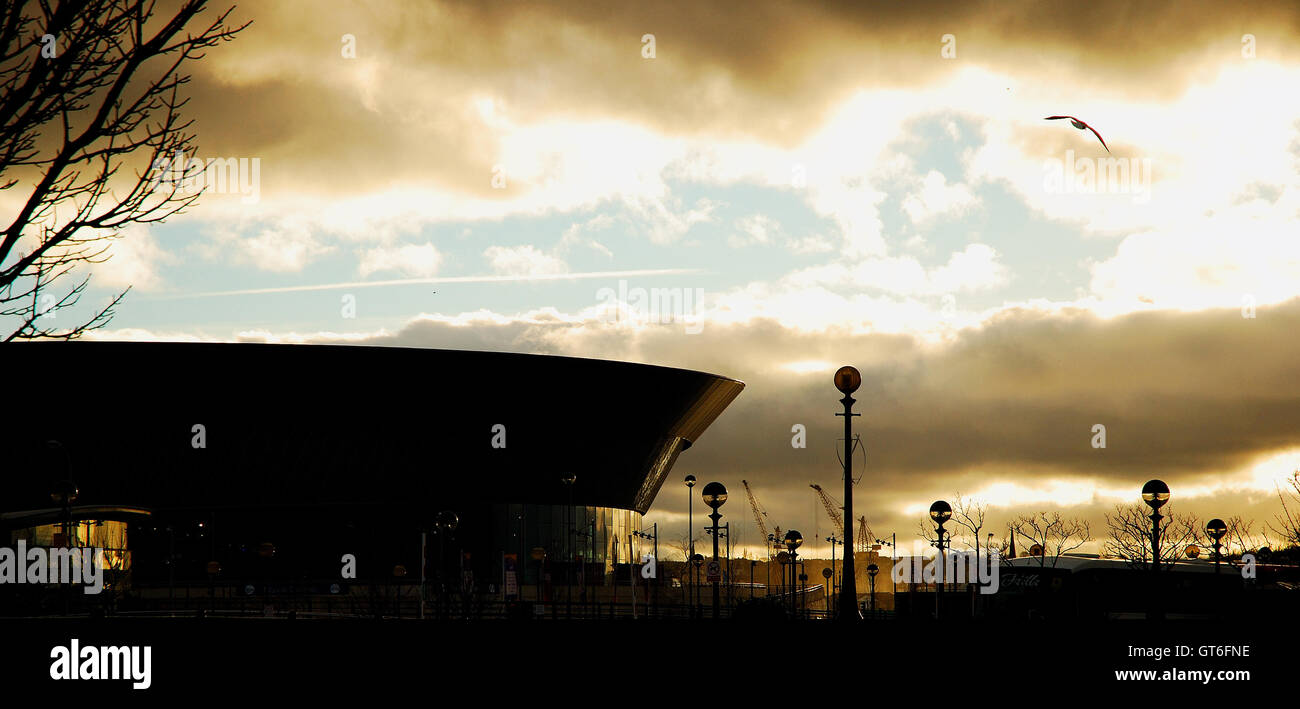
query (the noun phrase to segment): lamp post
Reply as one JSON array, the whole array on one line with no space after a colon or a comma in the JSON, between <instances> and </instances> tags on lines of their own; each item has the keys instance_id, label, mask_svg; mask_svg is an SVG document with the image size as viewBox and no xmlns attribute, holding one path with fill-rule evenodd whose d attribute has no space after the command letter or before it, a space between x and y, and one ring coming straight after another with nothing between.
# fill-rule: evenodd
<instances>
[{"instance_id":1,"label":"lamp post","mask_svg":"<svg viewBox=\"0 0 1300 709\"><path fill-rule=\"evenodd\" d=\"M702 499L712 510L709 516L712 522L713 550L713 563L719 563L719 522L721 516L718 510L726 501L728 497L727 490L723 484L715 481L707 484L702 491ZM719 619L720 605L720 592L719 583L716 578L712 583L713 615L714 620Z\"/></svg>"},{"instance_id":2,"label":"lamp post","mask_svg":"<svg viewBox=\"0 0 1300 709\"><path fill-rule=\"evenodd\" d=\"M806 573L806 562L800 561L798 565L799 574L798 576L801 604L800 609L802 617L807 617L806 596L807 598L807 585L808 577Z\"/></svg>"},{"instance_id":3,"label":"lamp post","mask_svg":"<svg viewBox=\"0 0 1300 709\"><path fill-rule=\"evenodd\" d=\"M1217 575L1220 571L1220 554L1221 546L1220 541L1227 532L1227 526L1220 518L1214 518L1206 525L1206 533L1214 541L1215 571Z\"/></svg>"},{"instance_id":4,"label":"lamp post","mask_svg":"<svg viewBox=\"0 0 1300 709\"><path fill-rule=\"evenodd\" d=\"M853 447L851 418L860 414L852 413L852 407L855 402L851 394L861 386L861 375L853 366L843 366L834 375L835 386L844 396L840 401L844 407L844 411L835 415L844 417L844 527L841 534L844 540L853 539L853 520L852 457ZM837 617L843 621L861 620L861 616L857 601L854 555L846 550Z\"/></svg>"},{"instance_id":5,"label":"lamp post","mask_svg":"<svg viewBox=\"0 0 1300 709\"><path fill-rule=\"evenodd\" d=\"M697 580L699 577L699 570L704 561L703 555L697 553L692 555L691 559L694 567L694 575ZM698 591L694 595L695 599L692 603L691 612L692 617L698 617Z\"/></svg>"},{"instance_id":6,"label":"lamp post","mask_svg":"<svg viewBox=\"0 0 1300 709\"><path fill-rule=\"evenodd\" d=\"M445 597L447 592L445 560L445 549L446 537L455 531L458 525L458 517L454 512L447 510L438 513L436 519L435 526L439 539L439 561L438 566L440 615L445 619L449 609Z\"/></svg>"},{"instance_id":7,"label":"lamp post","mask_svg":"<svg viewBox=\"0 0 1300 709\"><path fill-rule=\"evenodd\" d=\"M574 560L573 547L575 528L573 505L573 487L576 482L576 473L568 472L561 479L562 484L566 487L568 495L568 502L565 512L566 535L565 539L566 581L566 615L571 618L572 614L572 589L573 585L572 570Z\"/></svg>"},{"instance_id":8,"label":"lamp post","mask_svg":"<svg viewBox=\"0 0 1300 709\"><path fill-rule=\"evenodd\" d=\"M870 584L870 596L871 602L870 607L873 619L876 613L875 586L875 580L879 570L878 564L870 563L867 567L867 571Z\"/></svg>"},{"instance_id":9,"label":"lamp post","mask_svg":"<svg viewBox=\"0 0 1300 709\"><path fill-rule=\"evenodd\" d=\"M1160 521L1162 517L1158 510L1168 501L1170 494L1168 486L1162 480L1154 479L1147 482L1142 489L1141 496L1143 500L1152 510L1150 517L1152 524L1151 542L1152 556L1152 590L1151 607L1149 611L1149 618L1162 618L1163 614L1160 608L1158 583L1160 559L1159 541L1160 535Z\"/></svg>"},{"instance_id":10,"label":"lamp post","mask_svg":"<svg viewBox=\"0 0 1300 709\"><path fill-rule=\"evenodd\" d=\"M765 566L765 596L770 595L770 575L771 565L773 558L772 550L778 547L779 541L774 533L768 533L767 538L768 545L767 548L767 562Z\"/></svg>"},{"instance_id":11,"label":"lamp post","mask_svg":"<svg viewBox=\"0 0 1300 709\"><path fill-rule=\"evenodd\" d=\"M824 539L831 544L832 552L830 574L825 577L829 579L832 586L832 596L835 593L834 588L835 584L834 580L835 564L836 561L835 550L836 545L842 545L844 542L833 534Z\"/></svg>"},{"instance_id":12,"label":"lamp post","mask_svg":"<svg viewBox=\"0 0 1300 709\"><path fill-rule=\"evenodd\" d=\"M71 504L76 501L79 495L79 489L71 478L71 463L70 454L60 441L50 440L45 443L47 450L61 452L64 472L63 479L56 484L54 491L50 493L51 500L59 506L61 514L61 535L63 539L63 547L71 549L71 533L72 529L71 518ZM19 564L24 564L27 560L19 560Z\"/></svg>"},{"instance_id":13,"label":"lamp post","mask_svg":"<svg viewBox=\"0 0 1300 709\"><path fill-rule=\"evenodd\" d=\"M727 590L727 603L729 608L734 605L734 599L733 584L731 562L731 546L729 522L721 526L719 533L722 538L726 540L725 549L725 565L724 577Z\"/></svg>"},{"instance_id":14,"label":"lamp post","mask_svg":"<svg viewBox=\"0 0 1300 709\"><path fill-rule=\"evenodd\" d=\"M653 594L653 609L654 613L658 614L658 591L657 593L658 583L657 567L658 561L657 538L657 522L652 525L653 533L651 534L636 530L632 531L631 534L639 538L653 541L653 556L656 566L656 575L650 593ZM650 584L649 579L646 584ZM635 557L633 562L636 563Z\"/></svg>"},{"instance_id":15,"label":"lamp post","mask_svg":"<svg viewBox=\"0 0 1300 709\"><path fill-rule=\"evenodd\" d=\"M787 592L787 585L788 579L787 570L787 566L790 562L790 553L784 550L777 553L774 558L781 568L781 573L778 590L778 595L785 595Z\"/></svg>"},{"instance_id":16,"label":"lamp post","mask_svg":"<svg viewBox=\"0 0 1300 709\"><path fill-rule=\"evenodd\" d=\"M803 542L803 538L800 532L792 529L787 532L783 540L790 556L789 560L790 576L791 604L794 615L798 618L798 592L797 565L798 559L797 550Z\"/></svg>"},{"instance_id":17,"label":"lamp post","mask_svg":"<svg viewBox=\"0 0 1300 709\"><path fill-rule=\"evenodd\" d=\"M55 489L50 496L52 501L60 506L61 512L61 534L64 548L72 548L71 537L72 526L71 519L71 505L78 498L79 490L75 483L71 480L70 457L67 451L59 441L47 441L47 447L51 450L59 450L63 455L65 467L65 475L63 480L56 484ZM69 612L69 592L64 578L61 582L60 594L63 600L63 611L65 615ZM169 579L174 579L174 573L172 569L174 562L169 559ZM19 560L18 564L25 564L27 560Z\"/></svg>"},{"instance_id":18,"label":"lamp post","mask_svg":"<svg viewBox=\"0 0 1300 709\"><path fill-rule=\"evenodd\" d=\"M696 483L696 477L692 475L686 475L684 481L688 489L688 559L693 561L695 556L693 532L693 503L692 490ZM693 609L697 602L698 582L698 563L694 569L688 568L691 578L691 582L688 588L689 596L688 604Z\"/></svg>"},{"instance_id":19,"label":"lamp post","mask_svg":"<svg viewBox=\"0 0 1300 709\"><path fill-rule=\"evenodd\" d=\"M891 533L891 537L889 541L877 538L873 541L879 545L887 545L891 547L891 569L897 564L896 547L896 533ZM896 592L896 584L891 581L891 593Z\"/></svg>"},{"instance_id":20,"label":"lamp post","mask_svg":"<svg viewBox=\"0 0 1300 709\"><path fill-rule=\"evenodd\" d=\"M935 614L936 620L939 616L942 599L946 561L944 551L945 547L944 538L945 534L944 525L952 516L952 507L945 501L939 500L933 503L929 511L930 516L936 524L937 540L936 544L939 554L938 582L936 586Z\"/></svg>"}]
</instances>

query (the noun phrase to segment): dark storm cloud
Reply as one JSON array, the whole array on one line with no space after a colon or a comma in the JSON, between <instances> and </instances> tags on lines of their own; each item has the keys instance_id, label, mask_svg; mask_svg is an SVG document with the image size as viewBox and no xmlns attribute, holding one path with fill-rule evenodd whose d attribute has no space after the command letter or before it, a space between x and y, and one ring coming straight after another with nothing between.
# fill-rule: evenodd
<instances>
[{"instance_id":1,"label":"dark storm cloud","mask_svg":"<svg viewBox=\"0 0 1300 709\"><path fill-rule=\"evenodd\" d=\"M1295 59L1300 35L1300 7L1285 3L1170 2L1019 3L991 2L885 3L684 2L640 3L543 2L539 3L411 2L374 5L289 2L239 7L233 19L255 21L234 43L220 47L196 66L191 92L204 152L219 155L255 155L264 158L269 192L291 189L336 193L386 187L400 181L421 180L479 196L508 197L485 178L497 154L496 133L471 107L475 97L491 96L501 101L517 124L551 118L626 120L671 134L753 139L790 147L809 135L832 106L859 89L920 87L973 64L1015 75L1020 80L1140 96L1173 97L1218 64L1239 59L1242 34L1256 34L1260 58ZM956 36L957 59L940 59L941 36ZM356 37L357 60L341 58L341 37ZM656 58L643 59L641 37L656 35Z\"/></svg>"},{"instance_id":2,"label":"dark storm cloud","mask_svg":"<svg viewBox=\"0 0 1300 709\"><path fill-rule=\"evenodd\" d=\"M779 369L781 363L815 359L855 364L863 374L855 425L866 446L865 474L856 494L869 503L882 524L895 520L892 510L1000 482L1034 485L1056 479L1091 478L1112 488L1138 487L1147 479L1160 476L1177 489L1209 483L1265 454L1300 444L1300 299L1260 309L1256 319L1244 319L1238 310L1136 313L1105 320L1081 311L1054 313L1012 310L938 347L901 335L799 332L765 320L730 326L706 324L701 334L684 335L679 327L650 328L636 334L600 327L579 328L559 320L466 326L418 320L396 334L368 340L366 344L540 352L626 360L703 370L742 379L747 389L678 463L678 471L737 484L750 479L775 517L806 518L813 507L809 482L835 490L839 479L836 451L842 431L831 372L798 375ZM1253 491L1228 503L1236 509L1266 509L1267 497ZM808 428L807 449L790 447L794 423ZM1107 448L1091 447L1093 424L1107 426ZM667 487L658 509L676 509L677 494ZM1112 503L1099 499L1086 508L1098 518Z\"/></svg>"}]
</instances>

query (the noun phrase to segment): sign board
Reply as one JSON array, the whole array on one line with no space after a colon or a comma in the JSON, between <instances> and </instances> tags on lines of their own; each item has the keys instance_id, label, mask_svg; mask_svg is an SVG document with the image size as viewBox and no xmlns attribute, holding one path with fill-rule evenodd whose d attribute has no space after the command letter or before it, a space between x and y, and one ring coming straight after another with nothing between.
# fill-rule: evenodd
<instances>
[{"instance_id":1,"label":"sign board","mask_svg":"<svg viewBox=\"0 0 1300 709\"><path fill-rule=\"evenodd\" d=\"M706 564L707 582L721 582L721 563L715 560L711 560Z\"/></svg>"}]
</instances>

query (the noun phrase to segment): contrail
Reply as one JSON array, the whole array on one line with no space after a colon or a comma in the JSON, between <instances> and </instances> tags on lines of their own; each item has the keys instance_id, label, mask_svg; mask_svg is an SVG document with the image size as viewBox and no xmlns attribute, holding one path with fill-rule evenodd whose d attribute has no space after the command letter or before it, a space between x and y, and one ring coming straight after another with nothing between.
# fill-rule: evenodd
<instances>
[{"instance_id":1,"label":"contrail","mask_svg":"<svg viewBox=\"0 0 1300 709\"><path fill-rule=\"evenodd\" d=\"M402 285L460 283L517 282L576 279L611 278L668 275L679 275L699 273L701 269L643 269L639 270L606 271L531 275L493 275L419 278L376 281L363 281L323 284L207 292L154 297L150 300L165 300L314 291L350 288L363 288Z\"/></svg>"}]
</instances>

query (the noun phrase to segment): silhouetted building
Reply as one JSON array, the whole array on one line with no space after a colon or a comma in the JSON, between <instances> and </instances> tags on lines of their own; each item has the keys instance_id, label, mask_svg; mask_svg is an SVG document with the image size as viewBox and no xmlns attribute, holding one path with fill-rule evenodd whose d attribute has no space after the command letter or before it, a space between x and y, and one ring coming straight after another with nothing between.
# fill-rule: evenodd
<instances>
[{"instance_id":1,"label":"silhouetted building","mask_svg":"<svg viewBox=\"0 0 1300 709\"><path fill-rule=\"evenodd\" d=\"M106 522L126 549L133 585L248 584L262 592L315 590L420 573L421 532L427 533L427 574L499 588L508 554L521 573L518 584L535 584L543 568L555 579L581 574L589 584L633 557L628 543L680 453L690 447L743 389L742 382L705 373L647 365L554 356L405 348L247 344L77 342L14 344L3 348L9 406L0 441L6 456L0 486L0 522L10 531L0 539L84 543ZM356 555L356 581L341 579L344 554ZM447 510L457 515L456 531L439 530L438 515ZM65 479L79 489L75 501L57 497ZM564 565L581 556L584 567ZM576 474L571 488L561 480Z\"/></svg>"}]
</instances>

